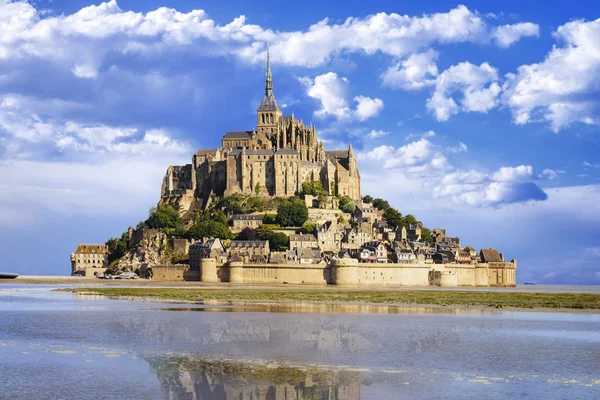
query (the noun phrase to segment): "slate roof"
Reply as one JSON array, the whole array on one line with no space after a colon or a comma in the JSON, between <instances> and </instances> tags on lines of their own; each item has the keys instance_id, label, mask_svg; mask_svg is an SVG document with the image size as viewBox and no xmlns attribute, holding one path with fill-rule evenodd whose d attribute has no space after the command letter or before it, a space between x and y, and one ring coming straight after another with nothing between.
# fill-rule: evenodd
<instances>
[{"instance_id":1,"label":"slate roof","mask_svg":"<svg viewBox=\"0 0 600 400\"><path fill-rule=\"evenodd\" d=\"M321 253L319 249L302 248L298 248L300 249L297 249L298 258L307 258L318 259L321 257Z\"/></svg>"},{"instance_id":2,"label":"slate roof","mask_svg":"<svg viewBox=\"0 0 600 400\"><path fill-rule=\"evenodd\" d=\"M232 248L241 248L258 247L263 248L267 245L268 241L261 241L239 240L232 240L230 246Z\"/></svg>"},{"instance_id":3,"label":"slate roof","mask_svg":"<svg viewBox=\"0 0 600 400\"><path fill-rule=\"evenodd\" d=\"M78 254L107 254L109 253L108 248L105 244L79 244L75 253Z\"/></svg>"},{"instance_id":4,"label":"slate roof","mask_svg":"<svg viewBox=\"0 0 600 400\"><path fill-rule=\"evenodd\" d=\"M490 248L486 249L481 249L480 255L483 262L501 262L503 261L499 254L497 250Z\"/></svg>"},{"instance_id":5,"label":"slate roof","mask_svg":"<svg viewBox=\"0 0 600 400\"><path fill-rule=\"evenodd\" d=\"M259 106L257 111L279 111L280 109L278 105L274 95L272 93L265 94Z\"/></svg>"},{"instance_id":6,"label":"slate roof","mask_svg":"<svg viewBox=\"0 0 600 400\"><path fill-rule=\"evenodd\" d=\"M342 159L343 158L348 158L348 151L346 150L327 150L329 151L325 151L327 157L330 158Z\"/></svg>"},{"instance_id":7,"label":"slate roof","mask_svg":"<svg viewBox=\"0 0 600 400\"><path fill-rule=\"evenodd\" d=\"M317 239L314 235L310 234L301 234L303 235L297 234L293 234L289 236L290 241L294 241L309 242L314 241L316 243Z\"/></svg>"},{"instance_id":8,"label":"slate roof","mask_svg":"<svg viewBox=\"0 0 600 400\"><path fill-rule=\"evenodd\" d=\"M289 149L285 148L283 149L279 149L275 150L275 154L277 154L298 155L299 153L294 149Z\"/></svg>"},{"instance_id":9,"label":"slate roof","mask_svg":"<svg viewBox=\"0 0 600 400\"><path fill-rule=\"evenodd\" d=\"M226 132L224 136L222 137L225 139L247 139L251 136L252 132L253 131L232 131L230 132Z\"/></svg>"},{"instance_id":10,"label":"slate roof","mask_svg":"<svg viewBox=\"0 0 600 400\"><path fill-rule=\"evenodd\" d=\"M261 216L257 215L244 214L240 214L238 215L234 215L233 220L260 220L262 219Z\"/></svg>"}]
</instances>

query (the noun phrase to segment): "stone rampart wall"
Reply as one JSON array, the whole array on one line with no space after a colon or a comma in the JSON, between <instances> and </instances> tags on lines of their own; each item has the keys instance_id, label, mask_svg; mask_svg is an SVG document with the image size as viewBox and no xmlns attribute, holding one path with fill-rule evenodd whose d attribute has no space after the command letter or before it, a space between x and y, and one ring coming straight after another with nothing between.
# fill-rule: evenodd
<instances>
[{"instance_id":1,"label":"stone rampart wall","mask_svg":"<svg viewBox=\"0 0 600 400\"><path fill-rule=\"evenodd\" d=\"M170 265L152 266L152 279L159 281L200 281L200 275L199 271L191 271L188 264L178 264L176 265Z\"/></svg>"},{"instance_id":2,"label":"stone rampart wall","mask_svg":"<svg viewBox=\"0 0 600 400\"><path fill-rule=\"evenodd\" d=\"M261 284L284 284L282 283L295 284L327 285L329 279L329 268L327 265L315 264L300 264L296 263L278 264L245 264L233 262L223 268L227 271L222 271L229 276L230 283Z\"/></svg>"}]
</instances>

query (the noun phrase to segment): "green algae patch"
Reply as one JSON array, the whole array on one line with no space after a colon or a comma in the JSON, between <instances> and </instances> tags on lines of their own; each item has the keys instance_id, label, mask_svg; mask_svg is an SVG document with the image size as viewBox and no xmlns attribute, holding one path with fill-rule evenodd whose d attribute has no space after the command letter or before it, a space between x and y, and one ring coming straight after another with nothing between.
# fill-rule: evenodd
<instances>
[{"instance_id":1,"label":"green algae patch","mask_svg":"<svg viewBox=\"0 0 600 400\"><path fill-rule=\"evenodd\" d=\"M540 308L545 309L600 310L600 295L587 293L539 293L448 290L350 290L318 289L274 290L234 288L221 289L191 288L75 288L56 290L76 293L82 295L100 295L117 298L142 298L146 299L203 303L207 301L243 301L249 304L261 302L310 302L332 304L357 303L370 304L457 306L501 308L507 307L531 309Z\"/></svg>"}]
</instances>

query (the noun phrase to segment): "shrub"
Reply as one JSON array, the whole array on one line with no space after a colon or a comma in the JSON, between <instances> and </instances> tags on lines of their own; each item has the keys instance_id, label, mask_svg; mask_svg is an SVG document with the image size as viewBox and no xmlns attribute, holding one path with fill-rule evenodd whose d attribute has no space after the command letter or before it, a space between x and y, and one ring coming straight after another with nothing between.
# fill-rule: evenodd
<instances>
[{"instance_id":1,"label":"shrub","mask_svg":"<svg viewBox=\"0 0 600 400\"><path fill-rule=\"evenodd\" d=\"M339 204L339 209L344 212L347 213L352 213L355 209L355 205L351 198L348 196L344 196L340 199Z\"/></svg>"},{"instance_id":2,"label":"shrub","mask_svg":"<svg viewBox=\"0 0 600 400\"><path fill-rule=\"evenodd\" d=\"M305 204L300 199L292 197L292 198L286 200L278 207L277 214L277 222L282 226L301 226L307 221L308 217L308 210Z\"/></svg>"}]
</instances>

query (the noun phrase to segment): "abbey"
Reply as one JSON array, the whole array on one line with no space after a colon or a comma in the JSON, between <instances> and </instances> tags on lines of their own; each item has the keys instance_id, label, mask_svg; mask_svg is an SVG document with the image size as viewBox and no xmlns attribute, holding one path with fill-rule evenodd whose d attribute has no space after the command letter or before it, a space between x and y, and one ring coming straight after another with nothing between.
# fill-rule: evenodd
<instances>
[{"instance_id":1,"label":"abbey","mask_svg":"<svg viewBox=\"0 0 600 400\"><path fill-rule=\"evenodd\" d=\"M273 84L268 53L265 93L257 112L257 127L251 131L236 131L226 132L222 139L222 147L214 150L198 150L192 158L192 163L184 166L170 166L163 180L161 198L161 202L178 205L181 211L205 207L213 193L219 196L240 193L248 195L252 194L267 197L287 197L292 196L301 189L302 183L312 180L321 182L324 188L330 195L347 196L357 201L361 199L358 164L351 144L347 150L327 151L317 137L316 128L312 125L306 125L294 116L283 116L273 92Z\"/></svg>"}]
</instances>

